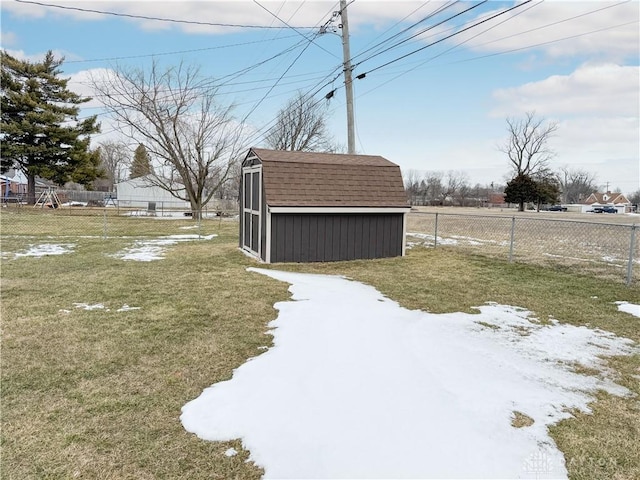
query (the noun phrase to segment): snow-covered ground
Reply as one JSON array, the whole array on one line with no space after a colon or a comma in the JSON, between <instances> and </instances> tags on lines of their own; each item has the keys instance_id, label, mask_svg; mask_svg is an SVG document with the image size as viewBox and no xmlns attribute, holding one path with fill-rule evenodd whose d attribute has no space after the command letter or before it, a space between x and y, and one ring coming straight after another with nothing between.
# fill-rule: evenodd
<instances>
[{"instance_id":1,"label":"snow-covered ground","mask_svg":"<svg viewBox=\"0 0 640 480\"><path fill-rule=\"evenodd\" d=\"M252 268L251 270L291 284L292 300L275 304L280 316L269 324L274 346L235 370L231 380L215 384L183 407L181 418L184 428L207 440L241 439L252 460L265 469L265 478L567 478L564 458L548 434L547 426L569 416L568 409L586 410L598 388L619 396L630 393L609 378L602 357L635 353L639 350L631 340L619 338L608 332L562 324L553 319L537 320L531 312L511 306L489 304L478 308L479 314L452 313L439 315L404 309L369 286L340 277L282 272ZM532 425L516 429L511 423L517 411L533 419ZM596 377L575 373L571 368L577 363L603 372Z\"/></svg>"},{"instance_id":2,"label":"snow-covered ground","mask_svg":"<svg viewBox=\"0 0 640 480\"><path fill-rule=\"evenodd\" d=\"M179 242L202 240L210 240L218 236L215 234L207 235L189 234L178 234L152 239L143 239L134 241L132 245L111 256L124 260L143 261L145 262L157 260L164 258L167 247L174 245ZM76 244L62 244L45 243L31 245L24 251L15 253L4 251L2 253L2 258L7 259L25 257L40 257L52 255L59 255L73 253Z\"/></svg>"},{"instance_id":3,"label":"snow-covered ground","mask_svg":"<svg viewBox=\"0 0 640 480\"><path fill-rule=\"evenodd\" d=\"M60 255L70 253L72 253L75 247L75 244L34 244L29 246L25 251L14 253L14 258L27 257L40 257L52 255Z\"/></svg>"},{"instance_id":4,"label":"snow-covered ground","mask_svg":"<svg viewBox=\"0 0 640 480\"><path fill-rule=\"evenodd\" d=\"M198 240L210 240L218 236L214 234L203 236L195 234L182 234L180 235L172 235L155 239L136 240L133 245L113 255L115 257L123 260L144 261L152 261L164 258L165 248L180 242Z\"/></svg>"},{"instance_id":5,"label":"snow-covered ground","mask_svg":"<svg viewBox=\"0 0 640 480\"><path fill-rule=\"evenodd\" d=\"M625 312L637 317L640 317L640 305L632 304L627 302L621 301L615 303L618 305L618 310Z\"/></svg>"},{"instance_id":6,"label":"snow-covered ground","mask_svg":"<svg viewBox=\"0 0 640 480\"><path fill-rule=\"evenodd\" d=\"M76 309L80 309L88 311L102 311L109 312L112 310L101 303L92 304L84 303L74 303L73 305ZM140 310L141 307L128 306L128 304L124 304L119 308L115 312L127 312L136 310ZM58 313L70 314L72 310L66 309L60 309Z\"/></svg>"}]
</instances>

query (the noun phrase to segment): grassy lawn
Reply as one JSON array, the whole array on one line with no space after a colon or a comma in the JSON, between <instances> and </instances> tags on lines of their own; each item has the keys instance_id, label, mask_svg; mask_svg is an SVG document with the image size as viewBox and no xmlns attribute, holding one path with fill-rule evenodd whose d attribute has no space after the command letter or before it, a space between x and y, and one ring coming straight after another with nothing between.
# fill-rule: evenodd
<instances>
[{"instance_id":1,"label":"grassy lawn","mask_svg":"<svg viewBox=\"0 0 640 480\"><path fill-rule=\"evenodd\" d=\"M288 298L287 285L245 270L257 264L237 250L237 224L231 222L203 221L202 234L219 233L213 240L179 243L168 248L164 260L149 262L125 262L110 255L131 244L131 238L101 238L101 217L91 219L92 235L81 235L82 226L68 227L63 217L2 214L2 333L1 476L8 479L51 478L147 479L168 478L259 479L262 470L247 462L239 441L216 443L202 441L184 430L179 422L180 408L210 384L231 378L232 371L271 343L265 325L277 315L272 304ZM343 275L372 285L407 308L436 312L473 311L472 307L488 301L520 306L534 311L539 318L551 316L563 322L604 329L640 342L640 319L617 311L614 301L640 302L640 291L600 279L554 270L474 256L447 248L410 250L406 258L303 265L275 265L279 269ZM602 393L593 407L593 415L580 414L552 428L552 435L564 453L572 479L640 479L640 405L637 398L619 398ZM191 225L189 220L167 221L140 219L110 219L110 228L129 234L166 235L192 232L179 227ZM609 363L617 374L617 382L640 395L640 356L613 358ZM34 243L72 243L74 253L40 258L12 256ZM105 309L85 310L74 307L74 303L103 304ZM223 453L232 446L241 453L229 458ZM140 309L117 312L124 304ZM67 233L63 239L49 236Z\"/></svg>"}]
</instances>

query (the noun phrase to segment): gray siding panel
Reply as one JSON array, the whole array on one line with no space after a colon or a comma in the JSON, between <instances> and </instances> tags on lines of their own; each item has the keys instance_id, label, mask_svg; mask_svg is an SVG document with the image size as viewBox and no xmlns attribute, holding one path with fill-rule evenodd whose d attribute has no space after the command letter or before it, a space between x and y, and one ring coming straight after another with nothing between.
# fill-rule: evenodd
<instances>
[{"instance_id":1,"label":"gray siding panel","mask_svg":"<svg viewBox=\"0 0 640 480\"><path fill-rule=\"evenodd\" d=\"M402 250L403 214L389 213L378 213L374 214L272 214L272 227L271 262L308 262L349 260L401 256Z\"/></svg>"},{"instance_id":2,"label":"gray siding panel","mask_svg":"<svg viewBox=\"0 0 640 480\"><path fill-rule=\"evenodd\" d=\"M267 244L267 219L266 206L264 192L264 188L262 188L260 215L261 229L261 245L259 255L262 260L266 262Z\"/></svg>"}]
</instances>

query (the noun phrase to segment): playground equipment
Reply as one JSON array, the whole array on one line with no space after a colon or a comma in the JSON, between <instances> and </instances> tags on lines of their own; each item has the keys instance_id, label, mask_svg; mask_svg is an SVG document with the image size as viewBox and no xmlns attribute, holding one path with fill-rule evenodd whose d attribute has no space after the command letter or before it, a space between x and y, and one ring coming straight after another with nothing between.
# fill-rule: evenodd
<instances>
[{"instance_id":1,"label":"playground equipment","mask_svg":"<svg viewBox=\"0 0 640 480\"><path fill-rule=\"evenodd\" d=\"M47 190L42 192L37 200L34 205L34 208L40 207L41 208L47 207L52 208L59 208L61 205L61 203L56 192L54 188L48 188Z\"/></svg>"}]
</instances>

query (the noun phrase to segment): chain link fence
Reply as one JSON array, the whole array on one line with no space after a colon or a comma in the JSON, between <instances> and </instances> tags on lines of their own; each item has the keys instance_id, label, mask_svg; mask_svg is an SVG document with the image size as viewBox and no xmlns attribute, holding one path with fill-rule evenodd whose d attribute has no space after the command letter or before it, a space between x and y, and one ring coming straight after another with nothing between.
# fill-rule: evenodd
<instances>
[{"instance_id":1,"label":"chain link fence","mask_svg":"<svg viewBox=\"0 0 640 480\"><path fill-rule=\"evenodd\" d=\"M445 213L410 212L408 220L407 247L448 247L466 250L477 254L516 261L563 267L582 273L601 276L631 285L640 283L640 225L620 224L559 219L541 219L502 215L480 215ZM77 236L107 239L117 237L159 237L171 232L182 232L200 235L208 233L215 222L237 219L237 209L223 209L218 206L203 209L200 220L188 209L170 208L161 202L143 207L124 207L115 200L112 205L93 208L85 205L75 206L72 202L54 209L45 205L36 208L18 203L3 205L0 216L0 233L5 251L9 238L24 237L55 238Z\"/></svg>"},{"instance_id":2,"label":"chain link fence","mask_svg":"<svg viewBox=\"0 0 640 480\"><path fill-rule=\"evenodd\" d=\"M24 236L39 237L69 237L73 236L106 238L121 237L150 237L166 235L168 230L190 229L196 235L215 222L237 218L238 213L236 209L223 209L219 205L203 208L199 215L186 207L179 209L161 202L150 202L145 207L125 206L115 200L107 206L93 207L79 202L68 202L55 208L51 205L45 204L37 206L15 203L3 204L0 216L0 234L5 241L8 237Z\"/></svg>"},{"instance_id":3,"label":"chain link fence","mask_svg":"<svg viewBox=\"0 0 640 480\"><path fill-rule=\"evenodd\" d=\"M449 246L488 256L504 258L514 261L569 268L574 271L625 281L627 285L640 282L640 225L619 224L558 219L539 219L510 216L411 212L408 219L407 242L409 248L418 246L435 247Z\"/></svg>"}]
</instances>

